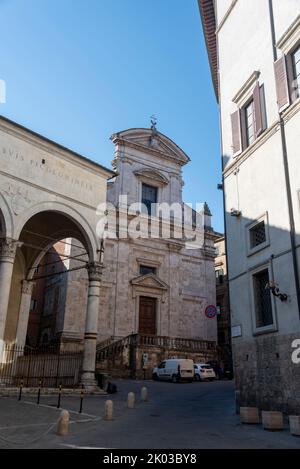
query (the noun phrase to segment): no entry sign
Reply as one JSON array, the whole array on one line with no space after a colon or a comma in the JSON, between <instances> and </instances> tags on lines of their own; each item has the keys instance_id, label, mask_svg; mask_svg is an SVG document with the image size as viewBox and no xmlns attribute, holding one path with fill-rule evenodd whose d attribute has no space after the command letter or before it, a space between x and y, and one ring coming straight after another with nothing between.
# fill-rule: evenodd
<instances>
[{"instance_id":1,"label":"no entry sign","mask_svg":"<svg viewBox=\"0 0 300 469\"><path fill-rule=\"evenodd\" d=\"M206 317L210 319L214 318L217 314L217 309L214 305L210 305L206 307L205 312Z\"/></svg>"}]
</instances>

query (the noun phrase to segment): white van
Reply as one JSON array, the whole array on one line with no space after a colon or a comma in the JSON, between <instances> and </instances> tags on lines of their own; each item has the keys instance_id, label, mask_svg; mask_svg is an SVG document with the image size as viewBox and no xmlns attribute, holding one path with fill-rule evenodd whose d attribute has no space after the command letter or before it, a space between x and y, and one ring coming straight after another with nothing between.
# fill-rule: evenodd
<instances>
[{"instance_id":1,"label":"white van","mask_svg":"<svg viewBox=\"0 0 300 469\"><path fill-rule=\"evenodd\" d=\"M167 359L162 362L156 367L153 369L152 374L154 380L169 380L174 383L178 382L182 380L186 380L192 382L194 379L194 365L193 360L189 359Z\"/></svg>"}]
</instances>

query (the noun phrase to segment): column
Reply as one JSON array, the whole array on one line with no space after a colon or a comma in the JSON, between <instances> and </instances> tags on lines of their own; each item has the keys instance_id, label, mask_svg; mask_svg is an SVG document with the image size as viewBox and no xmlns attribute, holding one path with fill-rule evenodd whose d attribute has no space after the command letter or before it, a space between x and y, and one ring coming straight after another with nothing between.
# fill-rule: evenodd
<instances>
[{"instance_id":1,"label":"column","mask_svg":"<svg viewBox=\"0 0 300 469\"><path fill-rule=\"evenodd\" d=\"M17 248L20 244L19 242L8 238L0 240L0 347L3 343L4 339L5 326L6 322L9 299L13 269L16 252Z\"/></svg>"},{"instance_id":2,"label":"column","mask_svg":"<svg viewBox=\"0 0 300 469\"><path fill-rule=\"evenodd\" d=\"M18 324L16 336L16 342L18 347L24 347L26 342L26 337L28 325L32 292L34 286L34 282L32 281L23 280L22 285L22 293L20 306L19 313Z\"/></svg>"},{"instance_id":3,"label":"column","mask_svg":"<svg viewBox=\"0 0 300 469\"><path fill-rule=\"evenodd\" d=\"M88 297L84 341L83 363L82 368L81 384L87 389L94 389L97 385L95 378L96 347L97 342L98 328L99 301L101 276L102 272L102 264L98 262L91 262L87 266L89 277Z\"/></svg>"}]
</instances>

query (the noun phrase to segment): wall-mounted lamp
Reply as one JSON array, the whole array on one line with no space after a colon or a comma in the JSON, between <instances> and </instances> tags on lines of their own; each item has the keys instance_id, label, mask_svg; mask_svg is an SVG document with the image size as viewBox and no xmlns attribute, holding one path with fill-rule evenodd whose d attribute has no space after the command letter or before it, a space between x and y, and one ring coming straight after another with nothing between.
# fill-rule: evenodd
<instances>
[{"instance_id":1,"label":"wall-mounted lamp","mask_svg":"<svg viewBox=\"0 0 300 469\"><path fill-rule=\"evenodd\" d=\"M265 289L267 289L271 291L274 296L279 298L281 302L287 301L288 297L287 294L283 293L280 292L278 285L274 282L269 282L268 284L267 282Z\"/></svg>"},{"instance_id":2,"label":"wall-mounted lamp","mask_svg":"<svg viewBox=\"0 0 300 469\"><path fill-rule=\"evenodd\" d=\"M223 190L223 184L218 184L217 187L218 190Z\"/></svg>"},{"instance_id":3,"label":"wall-mounted lamp","mask_svg":"<svg viewBox=\"0 0 300 469\"><path fill-rule=\"evenodd\" d=\"M233 208L231 210L231 216L238 217L240 217L241 213L242 212Z\"/></svg>"}]
</instances>

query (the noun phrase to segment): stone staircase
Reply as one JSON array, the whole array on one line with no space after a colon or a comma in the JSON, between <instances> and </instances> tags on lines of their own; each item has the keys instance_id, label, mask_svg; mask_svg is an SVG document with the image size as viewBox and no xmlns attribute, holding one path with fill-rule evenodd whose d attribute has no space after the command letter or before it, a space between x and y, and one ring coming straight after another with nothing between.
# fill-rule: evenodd
<instances>
[{"instance_id":1,"label":"stone staircase","mask_svg":"<svg viewBox=\"0 0 300 469\"><path fill-rule=\"evenodd\" d=\"M96 369L98 373L107 373L112 376L117 377L127 377L138 378L145 377L150 378L152 375L152 369L161 361L168 358L190 358L197 362L205 362L209 360L215 360L217 357L217 348L215 342L198 339L174 338L165 336L153 336L138 334L132 334L122 338L118 338L112 337L97 345L96 362ZM144 361L145 354L147 357L146 364Z\"/></svg>"}]
</instances>

